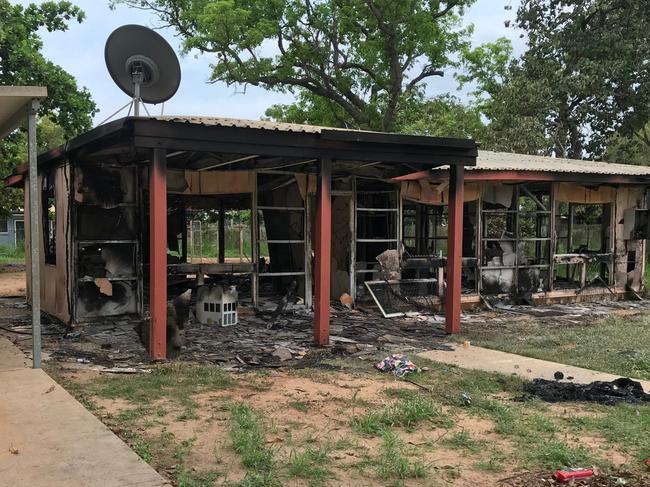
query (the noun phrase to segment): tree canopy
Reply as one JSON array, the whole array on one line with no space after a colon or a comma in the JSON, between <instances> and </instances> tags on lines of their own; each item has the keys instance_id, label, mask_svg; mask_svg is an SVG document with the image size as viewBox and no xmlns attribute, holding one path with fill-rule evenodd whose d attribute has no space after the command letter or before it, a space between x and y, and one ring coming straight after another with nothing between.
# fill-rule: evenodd
<instances>
[{"instance_id":1,"label":"tree canopy","mask_svg":"<svg viewBox=\"0 0 650 487\"><path fill-rule=\"evenodd\" d=\"M642 129L650 117L650 1L640 0L523 0L517 14L516 26L524 30L528 39L528 48L522 56L510 66L507 82L497 90L491 116L505 135L522 127L522 120L534 127L546 140L544 151L561 156L577 158L602 156L609 142L615 134L627 137Z\"/></svg>"},{"instance_id":2,"label":"tree canopy","mask_svg":"<svg viewBox=\"0 0 650 487\"><path fill-rule=\"evenodd\" d=\"M282 121L415 133L474 137L489 149L580 158L613 157L615 144L617 159L637 148L635 157L643 159L650 140L643 136L650 114L650 0L521 0L513 26L521 30L527 41L525 53L514 59L510 41L504 38L479 46L470 45L472 26L463 26L462 15L476 0L111 0L113 4L120 3L151 11L180 34L185 50L208 54L212 60L211 80L291 92L296 96L293 104L269 106L265 116ZM453 75L465 93L458 98L448 95L431 97L425 88L435 86L433 79L444 74Z\"/></svg>"},{"instance_id":3,"label":"tree canopy","mask_svg":"<svg viewBox=\"0 0 650 487\"><path fill-rule=\"evenodd\" d=\"M460 15L474 0L158 0L114 0L113 3L122 3L155 12L163 22L175 28L182 37L184 49L213 55L211 80L239 84L247 84L296 93L300 103L292 107L275 107L273 113L296 117L303 111L301 117L310 120L315 117L304 111L313 108L326 119L339 125L381 130L393 130L401 108L408 105L410 99L421 96L424 82L458 65L458 54L467 46L470 29L461 26Z\"/></svg>"},{"instance_id":4,"label":"tree canopy","mask_svg":"<svg viewBox=\"0 0 650 487\"><path fill-rule=\"evenodd\" d=\"M41 51L43 46L37 30L44 28L50 31L67 31L69 21L74 20L80 23L84 18L84 12L67 1L46 1L39 5L33 4L26 6L12 4L7 0L0 0L0 85L40 85L48 87L48 96L42 103L40 114L49 116L53 122L62 127L66 135L70 137L90 128L95 107L88 90L78 87L75 79L61 67L45 59Z\"/></svg>"},{"instance_id":5,"label":"tree canopy","mask_svg":"<svg viewBox=\"0 0 650 487\"><path fill-rule=\"evenodd\" d=\"M96 108L88 91L84 88L79 88L74 78L62 68L46 59L41 52L43 45L38 33L39 29L44 28L49 31L66 31L70 20L81 22L85 14L77 7L66 1L57 2L47 1L41 4L13 5L7 0L0 0L0 85L39 85L48 87L48 97L42 101L39 113L44 118L39 125L39 149L47 149L90 128ZM0 143L0 177L6 177L18 163L24 162L27 148L24 133L18 131ZM0 191L0 212L6 213L23 205L21 192L3 187Z\"/></svg>"}]
</instances>

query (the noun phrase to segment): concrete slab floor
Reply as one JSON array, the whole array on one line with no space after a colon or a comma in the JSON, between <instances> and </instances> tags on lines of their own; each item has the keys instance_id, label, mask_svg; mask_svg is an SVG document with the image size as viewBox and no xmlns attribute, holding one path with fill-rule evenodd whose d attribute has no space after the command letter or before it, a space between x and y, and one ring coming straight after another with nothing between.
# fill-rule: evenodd
<instances>
[{"instance_id":1,"label":"concrete slab floor","mask_svg":"<svg viewBox=\"0 0 650 487\"><path fill-rule=\"evenodd\" d=\"M553 380L555 372L559 371L563 373L565 377L573 377L572 383L589 383L595 381L611 381L621 376L553 362L531 358L505 352L488 349L471 345L466 348L461 344L449 343L452 351L434 350L421 353L418 356L434 361L469 369L496 372L507 375L515 374L521 377L531 380L537 378ZM640 381L646 393L650 393L650 381L632 379Z\"/></svg>"},{"instance_id":2,"label":"concrete slab floor","mask_svg":"<svg viewBox=\"0 0 650 487\"><path fill-rule=\"evenodd\" d=\"M168 482L140 458L124 443L42 370L31 369L25 366L23 354L7 340L0 337L0 484L15 487L77 487L156 487L169 486Z\"/></svg>"}]
</instances>

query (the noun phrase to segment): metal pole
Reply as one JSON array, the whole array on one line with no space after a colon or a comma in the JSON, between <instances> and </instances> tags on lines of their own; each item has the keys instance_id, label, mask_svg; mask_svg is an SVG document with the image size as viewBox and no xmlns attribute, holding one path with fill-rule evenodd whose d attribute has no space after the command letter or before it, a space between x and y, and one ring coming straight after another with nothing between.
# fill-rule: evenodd
<instances>
[{"instance_id":1,"label":"metal pole","mask_svg":"<svg viewBox=\"0 0 650 487\"><path fill-rule=\"evenodd\" d=\"M138 117L140 113L140 100L141 102L140 93L141 83L137 80L134 84L134 117Z\"/></svg>"},{"instance_id":2,"label":"metal pole","mask_svg":"<svg viewBox=\"0 0 650 487\"><path fill-rule=\"evenodd\" d=\"M41 368L41 339L40 302L40 222L37 159L36 117L39 104L38 100L32 100L27 112L28 125L29 204L30 224L30 240L29 238L31 264L30 268L32 323L32 340L33 368Z\"/></svg>"},{"instance_id":3,"label":"metal pole","mask_svg":"<svg viewBox=\"0 0 650 487\"><path fill-rule=\"evenodd\" d=\"M258 210L258 176L256 171L254 174L255 182L251 198L251 248L253 267L253 273L251 277L251 293L252 305L256 310L258 306L259 290L259 233Z\"/></svg>"},{"instance_id":4,"label":"metal pole","mask_svg":"<svg viewBox=\"0 0 650 487\"><path fill-rule=\"evenodd\" d=\"M225 263L225 211L223 201L221 199L218 220L218 263Z\"/></svg>"},{"instance_id":5,"label":"metal pole","mask_svg":"<svg viewBox=\"0 0 650 487\"><path fill-rule=\"evenodd\" d=\"M312 239L311 208L311 198L308 191L306 191L304 203L304 226L303 230L304 234L304 259L305 279L304 300L306 308L311 308L313 304L313 279L312 256Z\"/></svg>"}]
</instances>

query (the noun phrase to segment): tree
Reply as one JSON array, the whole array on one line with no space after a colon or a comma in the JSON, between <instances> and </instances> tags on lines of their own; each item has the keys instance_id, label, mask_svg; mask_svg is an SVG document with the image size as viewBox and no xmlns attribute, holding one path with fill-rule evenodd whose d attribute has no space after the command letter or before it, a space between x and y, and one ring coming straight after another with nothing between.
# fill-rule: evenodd
<instances>
[{"instance_id":1,"label":"tree","mask_svg":"<svg viewBox=\"0 0 650 487\"><path fill-rule=\"evenodd\" d=\"M414 103L411 109L402 111L397 121L400 133L441 137L472 138L480 141L483 137L486 127L482 119L480 110L470 105L463 104L458 98L449 95L432 98L420 103Z\"/></svg>"},{"instance_id":2,"label":"tree","mask_svg":"<svg viewBox=\"0 0 650 487\"><path fill-rule=\"evenodd\" d=\"M38 33L39 29L44 28L50 31L66 31L68 22L72 19L81 22L84 17L83 11L66 1L56 2L48 1L39 5L31 4L27 6L13 5L7 0L0 0L0 85L42 85L48 87L48 97L43 100L38 114L43 117L40 124L39 149L50 148L77 134L90 128L96 108L87 90L79 88L74 78L63 69L44 58L41 52L43 45ZM23 132L18 131L0 143L0 177L7 177L17 164L24 162L26 155L26 139ZM23 204L20 192L2 187L0 191L0 212L7 213Z\"/></svg>"},{"instance_id":3,"label":"tree","mask_svg":"<svg viewBox=\"0 0 650 487\"><path fill-rule=\"evenodd\" d=\"M298 118L313 121L314 109L329 124L389 131L394 128L400 111L412 99L421 95L425 82L458 65L457 54L467 46L470 29L461 27L459 17L474 0L129 0L113 0L113 4L121 3L155 12L164 23L176 29L182 37L185 51L196 50L214 55L211 80L239 84L248 84L297 93L299 102L297 106L273 107L270 113L291 119Z\"/></svg>"},{"instance_id":4,"label":"tree","mask_svg":"<svg viewBox=\"0 0 650 487\"><path fill-rule=\"evenodd\" d=\"M50 0L39 5L31 4L25 7L10 4L8 0L0 0L0 85L42 85L48 87L48 97L43 101L39 115L50 117L54 123L62 127L67 137L71 137L90 128L96 108L86 88L80 89L72 76L60 67L45 59L41 53L42 41L38 35L38 29L44 28L51 32L67 30L68 21L72 19L81 22L84 18L84 12L67 1L54 2Z\"/></svg>"},{"instance_id":5,"label":"tree","mask_svg":"<svg viewBox=\"0 0 650 487\"><path fill-rule=\"evenodd\" d=\"M27 157L27 138L24 131L16 131L0 143L0 171L3 177L7 177L16 166L26 161ZM37 129L37 143L38 151L41 152L55 148L63 144L66 139L65 134L63 129L49 118L46 117L39 119ZM24 207L24 196L22 190L13 188L6 188L0 185L0 216L7 216L12 211Z\"/></svg>"},{"instance_id":6,"label":"tree","mask_svg":"<svg viewBox=\"0 0 650 487\"><path fill-rule=\"evenodd\" d=\"M642 165L650 165L650 122L631 136L625 137L617 134L611 138L608 142L606 150L602 159L608 162L629 164Z\"/></svg>"},{"instance_id":7,"label":"tree","mask_svg":"<svg viewBox=\"0 0 650 487\"><path fill-rule=\"evenodd\" d=\"M460 89L470 86L469 99L465 111L478 113L483 125L473 135L484 149L508 152L538 154L548 154L550 149L544 123L547 99L544 95L544 85L538 85L521 75L520 63L512 57L513 49L510 41L503 37L493 42L472 48L467 48L463 55L463 70L456 74Z\"/></svg>"},{"instance_id":8,"label":"tree","mask_svg":"<svg viewBox=\"0 0 650 487\"><path fill-rule=\"evenodd\" d=\"M497 122L505 129L517 128L523 116L536 125L541 125L550 150L555 155L577 158L602 156L609 140L616 134L627 137L641 129L650 116L650 1L646 0L523 0L517 14L516 25L527 33L529 49L510 68L508 84L497 96L496 109L500 105L508 109L495 114L502 118Z\"/></svg>"}]
</instances>

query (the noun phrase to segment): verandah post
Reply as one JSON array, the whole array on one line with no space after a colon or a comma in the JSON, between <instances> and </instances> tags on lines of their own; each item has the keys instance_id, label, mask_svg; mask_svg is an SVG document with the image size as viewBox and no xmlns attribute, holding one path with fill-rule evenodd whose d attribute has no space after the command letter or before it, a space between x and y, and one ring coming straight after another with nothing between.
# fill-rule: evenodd
<instances>
[{"instance_id":1,"label":"verandah post","mask_svg":"<svg viewBox=\"0 0 650 487\"><path fill-rule=\"evenodd\" d=\"M330 312L331 250L331 230L332 226L331 213L331 185L332 161L330 157L325 157L320 160L320 168L318 180L316 225L315 252L315 277L314 310L314 341L316 345L323 346L329 344Z\"/></svg>"},{"instance_id":2,"label":"verandah post","mask_svg":"<svg viewBox=\"0 0 650 487\"><path fill-rule=\"evenodd\" d=\"M150 166L149 179L149 241L150 277L149 281L150 293L150 314L149 353L152 360L166 360L167 278L167 210L166 151L162 149L153 149Z\"/></svg>"},{"instance_id":3,"label":"verandah post","mask_svg":"<svg viewBox=\"0 0 650 487\"><path fill-rule=\"evenodd\" d=\"M446 332L451 334L460 332L461 306L462 255L463 247L462 239L463 235L464 175L464 167L460 165L450 165L448 217L447 273L445 303Z\"/></svg>"}]
</instances>

